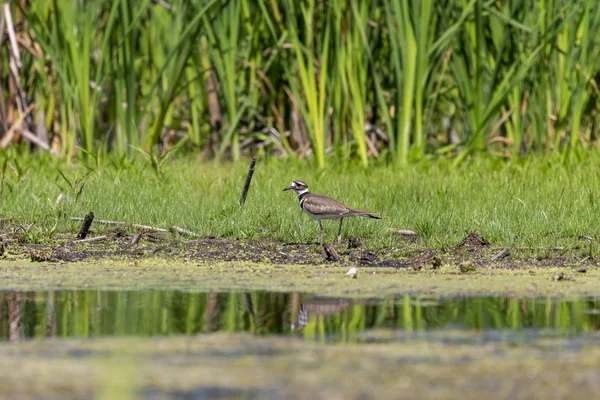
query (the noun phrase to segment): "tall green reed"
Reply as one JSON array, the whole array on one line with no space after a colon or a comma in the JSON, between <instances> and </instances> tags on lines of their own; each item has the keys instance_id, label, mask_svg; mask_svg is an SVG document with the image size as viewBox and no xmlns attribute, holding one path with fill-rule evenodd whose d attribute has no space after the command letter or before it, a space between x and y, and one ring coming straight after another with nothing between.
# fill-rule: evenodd
<instances>
[{"instance_id":1,"label":"tall green reed","mask_svg":"<svg viewBox=\"0 0 600 400\"><path fill-rule=\"evenodd\" d=\"M291 16L288 20L287 29L295 57L295 65L285 65L286 74L293 95L305 119L308 132L311 139L313 151L316 163L321 168L325 166L325 155L328 119L327 110L330 97L327 96L327 92L330 87L330 77L328 67L331 33L331 9L321 9L325 6L312 0L298 4L293 0L289 0L285 3L287 13ZM295 17L297 13L300 17L301 30ZM314 19L317 12L325 17Z\"/></svg>"},{"instance_id":2,"label":"tall green reed","mask_svg":"<svg viewBox=\"0 0 600 400\"><path fill-rule=\"evenodd\" d=\"M562 152L566 159L581 149L594 148L600 115L598 108L600 60L595 35L600 25L600 12L593 1L519 0L504 2L486 0L344 0L340 2L244 0L178 0L168 3L88 0L81 8L75 0L30 0L25 8L15 3L11 9L23 22L23 54L22 81L50 131L50 140L60 143L63 156L70 158L80 147L86 155L108 149L124 154L143 146L146 152L171 148L173 141L189 139L194 148L208 154L235 159L254 152L311 156L318 167L325 167L330 150L346 159L355 158L367 167L370 157L380 157L401 165L430 154L454 155L458 162L473 153L484 151L504 157L520 157L533 149L539 153ZM4 104L11 101L7 60L0 60ZM18 113L8 113L9 123L16 121Z\"/></svg>"}]
</instances>

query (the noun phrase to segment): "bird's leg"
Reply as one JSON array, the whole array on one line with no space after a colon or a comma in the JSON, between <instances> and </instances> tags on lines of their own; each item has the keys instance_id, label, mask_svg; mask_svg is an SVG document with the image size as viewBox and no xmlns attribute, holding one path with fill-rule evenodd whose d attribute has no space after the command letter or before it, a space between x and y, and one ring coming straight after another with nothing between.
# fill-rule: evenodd
<instances>
[{"instance_id":1,"label":"bird's leg","mask_svg":"<svg viewBox=\"0 0 600 400\"><path fill-rule=\"evenodd\" d=\"M340 218L340 221L338 233L337 239L338 237L338 244L341 244L341 233L343 218Z\"/></svg>"},{"instance_id":2,"label":"bird's leg","mask_svg":"<svg viewBox=\"0 0 600 400\"><path fill-rule=\"evenodd\" d=\"M320 218L318 221L320 228L320 244L323 245L324 233L324 229L322 225Z\"/></svg>"}]
</instances>

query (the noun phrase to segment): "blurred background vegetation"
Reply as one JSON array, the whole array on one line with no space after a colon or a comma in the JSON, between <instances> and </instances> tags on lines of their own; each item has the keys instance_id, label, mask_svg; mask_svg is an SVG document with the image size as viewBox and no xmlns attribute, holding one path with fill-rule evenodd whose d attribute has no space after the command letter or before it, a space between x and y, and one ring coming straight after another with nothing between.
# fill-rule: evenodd
<instances>
[{"instance_id":1,"label":"blurred background vegetation","mask_svg":"<svg viewBox=\"0 0 600 400\"><path fill-rule=\"evenodd\" d=\"M237 159L246 154L309 159L322 168L331 154L367 165L373 159L402 165L426 157L451 157L459 160L478 151L504 158L556 153L565 158L598 146L600 50L600 8L595 0L281 0L16 0L0 3L0 147L20 146L24 151L39 149L70 159L75 155L110 151L124 157L141 151L158 157L176 145L207 157Z\"/></svg>"}]
</instances>

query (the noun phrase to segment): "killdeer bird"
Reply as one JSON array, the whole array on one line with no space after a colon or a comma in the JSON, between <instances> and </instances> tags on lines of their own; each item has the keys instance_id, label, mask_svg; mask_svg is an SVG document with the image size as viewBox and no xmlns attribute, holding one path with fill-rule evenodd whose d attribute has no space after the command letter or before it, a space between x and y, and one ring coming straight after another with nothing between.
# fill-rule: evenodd
<instances>
[{"instance_id":1,"label":"killdeer bird","mask_svg":"<svg viewBox=\"0 0 600 400\"><path fill-rule=\"evenodd\" d=\"M321 245L323 242L324 231L321 220L326 219L340 219L338 234L338 244L341 244L341 234L342 222L345 217L360 216L378 219L382 219L370 211L353 209L346 206L335 199L322 195L310 193L308 189L308 185L304 182L299 180L295 180L283 191L291 190L295 191L298 196L301 209L318 222L320 229L320 237Z\"/></svg>"}]
</instances>

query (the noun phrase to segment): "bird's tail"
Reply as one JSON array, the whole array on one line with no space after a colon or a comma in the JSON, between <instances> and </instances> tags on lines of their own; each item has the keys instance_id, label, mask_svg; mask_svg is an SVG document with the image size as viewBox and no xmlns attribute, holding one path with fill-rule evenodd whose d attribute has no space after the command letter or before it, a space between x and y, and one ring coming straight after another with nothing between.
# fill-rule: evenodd
<instances>
[{"instance_id":1,"label":"bird's tail","mask_svg":"<svg viewBox=\"0 0 600 400\"><path fill-rule=\"evenodd\" d=\"M353 216L358 216L367 217L375 219L381 219L381 217L377 216L375 213L365 210L352 209L349 214Z\"/></svg>"}]
</instances>

